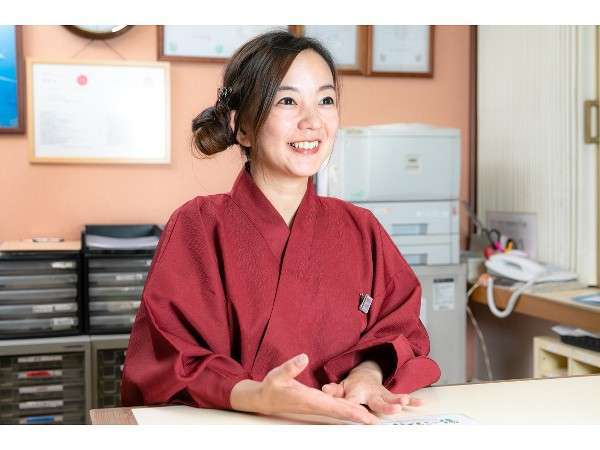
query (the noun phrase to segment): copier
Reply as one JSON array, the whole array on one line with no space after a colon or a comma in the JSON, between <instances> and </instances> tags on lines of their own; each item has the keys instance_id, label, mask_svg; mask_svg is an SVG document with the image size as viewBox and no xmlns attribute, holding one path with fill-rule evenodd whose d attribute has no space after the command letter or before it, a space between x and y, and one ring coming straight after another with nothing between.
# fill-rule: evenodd
<instances>
[{"instance_id":1,"label":"copier","mask_svg":"<svg viewBox=\"0 0 600 450\"><path fill-rule=\"evenodd\" d=\"M460 248L459 219L460 131L456 129L436 127L424 124L388 124L380 125L339 129L331 156L317 174L317 191L319 195L337 197L357 204L372 211L398 246L408 263L414 265L458 264Z\"/></svg>"}]
</instances>

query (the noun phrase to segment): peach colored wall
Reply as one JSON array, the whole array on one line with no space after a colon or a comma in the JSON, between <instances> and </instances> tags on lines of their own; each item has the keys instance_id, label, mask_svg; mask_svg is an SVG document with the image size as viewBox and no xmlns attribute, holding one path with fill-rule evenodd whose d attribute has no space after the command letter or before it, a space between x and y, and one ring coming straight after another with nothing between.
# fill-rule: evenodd
<instances>
[{"instance_id":1,"label":"peach colored wall","mask_svg":"<svg viewBox=\"0 0 600 450\"><path fill-rule=\"evenodd\" d=\"M190 122L197 113L214 102L223 67L219 64L197 63L171 63L172 163L164 166L124 165L57 165L29 164L27 135L0 135L0 241L26 238L34 236L61 236L67 239L77 239L83 224L91 223L164 223L174 209L188 199L198 195L228 191L243 163L239 151L232 149L212 159L196 160L190 154ZM433 79L372 78L349 76L343 78L341 126L364 125L391 122L426 122L460 129L463 136L461 198L468 199L468 116L469 26L437 26L435 38L435 75ZM61 26L24 26L23 31L24 56L55 59L70 59L86 45L88 40L75 36ZM136 26L129 32L108 42L127 60L155 60L157 52L156 26ZM95 41L75 57L82 61L93 59L111 60L121 58L103 42ZM466 222L463 215L462 228L464 233Z\"/></svg>"}]
</instances>

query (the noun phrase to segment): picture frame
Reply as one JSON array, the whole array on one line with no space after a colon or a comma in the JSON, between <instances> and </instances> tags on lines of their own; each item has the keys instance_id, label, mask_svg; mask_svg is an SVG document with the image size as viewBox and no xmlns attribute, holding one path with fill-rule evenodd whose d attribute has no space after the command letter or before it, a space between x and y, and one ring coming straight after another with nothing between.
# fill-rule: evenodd
<instances>
[{"instance_id":1,"label":"picture frame","mask_svg":"<svg viewBox=\"0 0 600 450\"><path fill-rule=\"evenodd\" d=\"M352 75L367 75L368 41L368 26L362 25L296 25L293 29L294 33L299 36L306 36L315 38L325 45L327 49L331 52L335 62L338 73Z\"/></svg>"},{"instance_id":2,"label":"picture frame","mask_svg":"<svg viewBox=\"0 0 600 450\"><path fill-rule=\"evenodd\" d=\"M50 60L27 58L27 76L29 159L31 163L88 164L169 164L171 143L170 108L170 65L166 62L86 60Z\"/></svg>"},{"instance_id":3,"label":"picture frame","mask_svg":"<svg viewBox=\"0 0 600 450\"><path fill-rule=\"evenodd\" d=\"M434 25L373 25L368 27L368 76L433 78L434 72Z\"/></svg>"},{"instance_id":4,"label":"picture frame","mask_svg":"<svg viewBox=\"0 0 600 450\"><path fill-rule=\"evenodd\" d=\"M22 25L0 25L0 134L22 134L26 132L25 124L26 116L24 96L24 82L25 75L23 54L22 33Z\"/></svg>"},{"instance_id":5,"label":"picture frame","mask_svg":"<svg viewBox=\"0 0 600 450\"><path fill-rule=\"evenodd\" d=\"M157 29L158 51L157 59L161 61L222 63L226 62L241 45L256 36L267 31L277 29L291 30L292 26L261 25L158 25Z\"/></svg>"}]
</instances>

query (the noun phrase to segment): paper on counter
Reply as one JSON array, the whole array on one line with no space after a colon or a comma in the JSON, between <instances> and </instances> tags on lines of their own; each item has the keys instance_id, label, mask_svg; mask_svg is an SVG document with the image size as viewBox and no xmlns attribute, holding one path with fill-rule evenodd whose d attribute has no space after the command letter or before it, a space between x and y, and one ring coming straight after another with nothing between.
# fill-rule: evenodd
<instances>
[{"instance_id":1,"label":"paper on counter","mask_svg":"<svg viewBox=\"0 0 600 450\"><path fill-rule=\"evenodd\" d=\"M573 300L580 303L593 306L600 306L600 293L593 293L595 294L581 295L573 297L572 298Z\"/></svg>"},{"instance_id":2,"label":"paper on counter","mask_svg":"<svg viewBox=\"0 0 600 450\"><path fill-rule=\"evenodd\" d=\"M133 238L119 238L109 237L91 234L87 234L86 237L86 244L88 248L109 249L155 249L159 241L158 236L148 236Z\"/></svg>"},{"instance_id":3,"label":"paper on counter","mask_svg":"<svg viewBox=\"0 0 600 450\"><path fill-rule=\"evenodd\" d=\"M403 419L396 419L384 420L380 422L380 425L471 425L479 423L472 418L462 414L441 414L439 415L433 415L414 417Z\"/></svg>"},{"instance_id":4,"label":"paper on counter","mask_svg":"<svg viewBox=\"0 0 600 450\"><path fill-rule=\"evenodd\" d=\"M264 416L233 411L196 408L180 405L172 405L163 407L145 408L132 408L132 412L139 425L221 425L240 425L244 424L253 425L298 424L308 424L327 423L316 420L312 421L297 420L301 417L282 417ZM429 415L399 419L383 419L379 425L445 425L478 424L474 419L462 414L441 414L437 415ZM344 423L333 418L330 423L335 424ZM306 418L317 416L306 416Z\"/></svg>"}]
</instances>

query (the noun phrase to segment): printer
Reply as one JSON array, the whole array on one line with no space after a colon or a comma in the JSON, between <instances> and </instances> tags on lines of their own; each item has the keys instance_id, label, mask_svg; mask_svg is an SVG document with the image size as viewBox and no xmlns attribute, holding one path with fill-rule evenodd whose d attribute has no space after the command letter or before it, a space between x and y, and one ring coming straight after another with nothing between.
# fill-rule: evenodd
<instances>
[{"instance_id":1,"label":"printer","mask_svg":"<svg viewBox=\"0 0 600 450\"><path fill-rule=\"evenodd\" d=\"M401 123L359 127L352 127L340 129L331 155L317 175L317 191L319 195L336 197L349 201L372 211L395 242L409 264L414 265L433 265L458 264L460 248L459 219L460 133L459 129L443 128L425 124L407 124Z\"/></svg>"}]
</instances>

